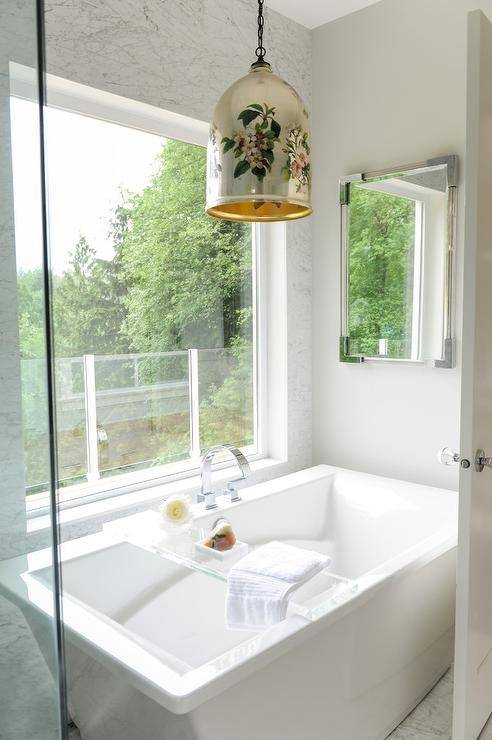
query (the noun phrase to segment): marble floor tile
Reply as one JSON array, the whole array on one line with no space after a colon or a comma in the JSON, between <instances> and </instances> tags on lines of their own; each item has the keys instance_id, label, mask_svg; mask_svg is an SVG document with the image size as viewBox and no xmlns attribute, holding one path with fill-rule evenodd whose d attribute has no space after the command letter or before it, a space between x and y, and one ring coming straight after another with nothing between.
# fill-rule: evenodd
<instances>
[{"instance_id":1,"label":"marble floor tile","mask_svg":"<svg viewBox=\"0 0 492 740\"><path fill-rule=\"evenodd\" d=\"M74 725L69 728L68 739L69 740L81 740L81 736L79 731L77 727Z\"/></svg>"},{"instance_id":2,"label":"marble floor tile","mask_svg":"<svg viewBox=\"0 0 492 740\"><path fill-rule=\"evenodd\" d=\"M424 740L450 740L452 731L452 697L453 693L452 670L445 674L424 699L390 736L391 740L416 740L420 738Z\"/></svg>"},{"instance_id":3,"label":"marble floor tile","mask_svg":"<svg viewBox=\"0 0 492 740\"><path fill-rule=\"evenodd\" d=\"M452 671L450 669L415 709L386 740L451 740L452 734L453 681ZM492 716L481 733L479 740L492 740Z\"/></svg>"},{"instance_id":4,"label":"marble floor tile","mask_svg":"<svg viewBox=\"0 0 492 740\"><path fill-rule=\"evenodd\" d=\"M443 735L437 735L432 732L427 732L407 727L400 726L389 736L388 740L443 740Z\"/></svg>"},{"instance_id":5,"label":"marble floor tile","mask_svg":"<svg viewBox=\"0 0 492 740\"><path fill-rule=\"evenodd\" d=\"M479 740L492 740L492 718L489 718L489 720L480 735Z\"/></svg>"}]
</instances>

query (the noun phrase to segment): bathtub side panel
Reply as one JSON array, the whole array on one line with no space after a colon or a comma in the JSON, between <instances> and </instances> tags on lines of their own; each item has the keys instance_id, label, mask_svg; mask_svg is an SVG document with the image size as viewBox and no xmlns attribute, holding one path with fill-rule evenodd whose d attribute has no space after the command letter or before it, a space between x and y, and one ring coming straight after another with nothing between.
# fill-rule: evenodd
<instances>
[{"instance_id":1,"label":"bathtub side panel","mask_svg":"<svg viewBox=\"0 0 492 740\"><path fill-rule=\"evenodd\" d=\"M455 553L454 549L419 568L400 574L375 591L367 601L311 638L186 715L172 714L77 649L69 648L69 687L74 719L81 728L83 740L134 740L137 736L161 740L225 740L231 736L238 740L271 740L276 737L285 740L381 740L412 708L452 662L455 579Z\"/></svg>"}]
</instances>

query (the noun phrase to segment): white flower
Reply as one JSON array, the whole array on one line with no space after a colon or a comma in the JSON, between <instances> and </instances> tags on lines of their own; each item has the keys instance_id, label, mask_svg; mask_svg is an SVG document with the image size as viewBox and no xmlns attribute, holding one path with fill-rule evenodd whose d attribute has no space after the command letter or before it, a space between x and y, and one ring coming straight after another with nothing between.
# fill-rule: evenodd
<instances>
[{"instance_id":1,"label":"white flower","mask_svg":"<svg viewBox=\"0 0 492 740\"><path fill-rule=\"evenodd\" d=\"M173 495L166 499L160 508L161 513L164 521L171 524L178 526L182 525L188 522L191 517L191 504L189 496L185 495Z\"/></svg>"}]
</instances>

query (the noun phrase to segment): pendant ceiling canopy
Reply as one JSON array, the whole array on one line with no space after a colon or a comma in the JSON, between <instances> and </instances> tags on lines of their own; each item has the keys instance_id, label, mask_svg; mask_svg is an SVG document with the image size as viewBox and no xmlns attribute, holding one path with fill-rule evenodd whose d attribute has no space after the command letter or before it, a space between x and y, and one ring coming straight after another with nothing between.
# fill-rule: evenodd
<instances>
[{"instance_id":1,"label":"pendant ceiling canopy","mask_svg":"<svg viewBox=\"0 0 492 740\"><path fill-rule=\"evenodd\" d=\"M207 163L207 188L206 213L221 219L235 221L281 221L302 218L312 213L311 198L311 171L310 154L311 136L307 111L300 97L290 85L273 73L270 64L263 59L266 53L262 43L263 27L263 0L259 0L257 61L252 65L248 74L237 81L223 95L216 106L210 129Z\"/></svg>"}]
</instances>

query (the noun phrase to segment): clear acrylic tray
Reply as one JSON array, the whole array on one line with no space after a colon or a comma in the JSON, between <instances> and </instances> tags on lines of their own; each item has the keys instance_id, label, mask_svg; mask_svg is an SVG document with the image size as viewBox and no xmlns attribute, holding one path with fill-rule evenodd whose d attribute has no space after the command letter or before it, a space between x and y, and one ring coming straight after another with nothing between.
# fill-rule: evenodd
<instances>
[{"instance_id":1,"label":"clear acrylic tray","mask_svg":"<svg viewBox=\"0 0 492 740\"><path fill-rule=\"evenodd\" d=\"M326 568L319 573L293 592L290 599L288 613L297 614L313 621L323 616L352 597L358 591L356 582L329 572Z\"/></svg>"},{"instance_id":2,"label":"clear acrylic tray","mask_svg":"<svg viewBox=\"0 0 492 740\"><path fill-rule=\"evenodd\" d=\"M226 582L229 570L251 549L244 543L237 542L244 547L228 551L227 557L218 558L216 552L210 548L196 548L208 534L200 527L194 527L192 523L188 528L163 530L160 524L160 515L153 511L148 511L108 523L103 527L135 545L189 568ZM325 569L294 591L290 597L288 614L299 615L311 621L315 621L352 597L357 591L357 582L337 575Z\"/></svg>"},{"instance_id":3,"label":"clear acrylic tray","mask_svg":"<svg viewBox=\"0 0 492 740\"><path fill-rule=\"evenodd\" d=\"M141 513L105 524L104 529L116 533L127 541L149 551L167 558L190 569L197 570L223 581L227 581L227 575L231 567L246 553L245 548L241 548L241 553L233 548L229 553L229 557L218 558L216 552L210 548L202 548L197 552L196 546L202 542L210 532L198 526L194 526L193 521L189 526L168 528L162 528L160 515L153 510Z\"/></svg>"}]
</instances>

